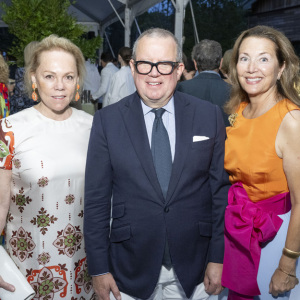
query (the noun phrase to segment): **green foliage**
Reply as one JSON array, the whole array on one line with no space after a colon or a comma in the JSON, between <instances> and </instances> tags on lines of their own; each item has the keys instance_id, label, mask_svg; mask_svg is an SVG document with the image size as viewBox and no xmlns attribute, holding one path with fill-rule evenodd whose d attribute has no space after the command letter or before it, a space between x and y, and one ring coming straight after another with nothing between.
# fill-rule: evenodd
<instances>
[{"instance_id":1,"label":"green foliage","mask_svg":"<svg viewBox=\"0 0 300 300\"><path fill-rule=\"evenodd\" d=\"M59 36L66 37L80 47L84 55L85 56L92 59L96 57L96 49L100 47L101 42L101 38L99 37L89 40L84 39L84 34L86 30L84 26L76 23L76 18L68 13L68 9L71 4L69 0L12 0L10 6L3 3L1 5L5 13L2 17L3 21L9 26L9 32L17 38L13 41L13 46L8 53L15 57L19 66L23 65L23 51L25 46L32 41L39 41L51 34L56 34Z\"/></svg>"},{"instance_id":2,"label":"green foliage","mask_svg":"<svg viewBox=\"0 0 300 300\"><path fill-rule=\"evenodd\" d=\"M223 52L233 47L234 42L237 37L243 30L247 29L246 16L246 12L243 8L241 0L221 0L217 1L213 0L192 0L195 18L199 36L199 40L206 39L210 39L218 41L222 46ZM189 57L195 42L190 6L188 4L186 11L184 32L185 40L183 47L185 54Z\"/></svg>"}]
</instances>

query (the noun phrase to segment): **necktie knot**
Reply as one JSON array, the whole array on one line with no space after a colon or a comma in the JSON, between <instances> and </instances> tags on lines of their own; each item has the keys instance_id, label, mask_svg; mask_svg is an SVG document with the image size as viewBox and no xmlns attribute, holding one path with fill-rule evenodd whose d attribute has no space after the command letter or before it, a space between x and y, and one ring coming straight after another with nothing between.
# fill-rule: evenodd
<instances>
[{"instance_id":1,"label":"necktie knot","mask_svg":"<svg viewBox=\"0 0 300 300\"><path fill-rule=\"evenodd\" d=\"M163 113L164 115L165 109L163 108L159 108L161 109L154 109L150 110L155 114L155 119L163 118L162 117Z\"/></svg>"}]
</instances>

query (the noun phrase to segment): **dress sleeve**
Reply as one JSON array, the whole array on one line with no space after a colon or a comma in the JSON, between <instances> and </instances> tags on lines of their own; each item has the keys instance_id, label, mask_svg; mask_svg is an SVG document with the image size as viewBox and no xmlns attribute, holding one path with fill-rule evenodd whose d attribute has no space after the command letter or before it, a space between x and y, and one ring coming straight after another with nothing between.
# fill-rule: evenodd
<instances>
[{"instance_id":1,"label":"dress sleeve","mask_svg":"<svg viewBox=\"0 0 300 300\"><path fill-rule=\"evenodd\" d=\"M9 170L13 169L12 168L12 162L14 154L14 136L10 122L6 119L1 119L0 122L0 169Z\"/></svg>"}]
</instances>

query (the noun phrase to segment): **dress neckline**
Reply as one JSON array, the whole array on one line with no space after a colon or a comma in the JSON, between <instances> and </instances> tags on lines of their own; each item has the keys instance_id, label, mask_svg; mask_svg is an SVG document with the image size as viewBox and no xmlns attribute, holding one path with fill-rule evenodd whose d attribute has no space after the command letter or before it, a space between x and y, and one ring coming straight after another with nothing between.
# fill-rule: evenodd
<instances>
[{"instance_id":1,"label":"dress neckline","mask_svg":"<svg viewBox=\"0 0 300 300\"><path fill-rule=\"evenodd\" d=\"M259 116L254 118L246 118L243 113L245 109L249 104L248 102L242 102L241 105L245 106L240 108L240 113L241 117L245 120L249 120L249 121L253 120L257 120L265 116L271 112L271 111L275 109L280 102L284 100L285 99L282 99L279 101L268 110L266 112Z\"/></svg>"},{"instance_id":2,"label":"dress neckline","mask_svg":"<svg viewBox=\"0 0 300 300\"><path fill-rule=\"evenodd\" d=\"M72 119L73 119L74 115L76 110L72 107L70 107L72 112L70 116L67 119L63 120L55 120L51 118L47 117L38 110L33 106L32 108L31 106L32 110L36 113L35 114L39 116L43 119L49 122L58 123L62 124L67 122Z\"/></svg>"}]
</instances>

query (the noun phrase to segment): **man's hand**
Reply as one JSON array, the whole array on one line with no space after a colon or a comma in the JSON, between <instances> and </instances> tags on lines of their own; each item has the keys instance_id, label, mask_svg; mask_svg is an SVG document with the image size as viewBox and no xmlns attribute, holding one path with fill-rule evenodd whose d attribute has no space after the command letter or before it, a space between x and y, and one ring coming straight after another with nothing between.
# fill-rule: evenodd
<instances>
[{"instance_id":1,"label":"man's hand","mask_svg":"<svg viewBox=\"0 0 300 300\"><path fill-rule=\"evenodd\" d=\"M15 291L15 287L12 285L4 281L2 277L0 275L0 288L2 288L8 291L13 292Z\"/></svg>"},{"instance_id":2,"label":"man's hand","mask_svg":"<svg viewBox=\"0 0 300 300\"><path fill-rule=\"evenodd\" d=\"M96 294L99 300L110 300L110 292L112 292L114 296L117 300L121 300L121 296L118 288L113 277L110 273L106 274L92 277L93 287Z\"/></svg>"},{"instance_id":3,"label":"man's hand","mask_svg":"<svg viewBox=\"0 0 300 300\"><path fill-rule=\"evenodd\" d=\"M222 274L223 264L209 262L208 264L205 272L204 283L206 293L210 294L211 295L217 295L221 293L223 289L222 285L221 284L221 278Z\"/></svg>"}]
</instances>

